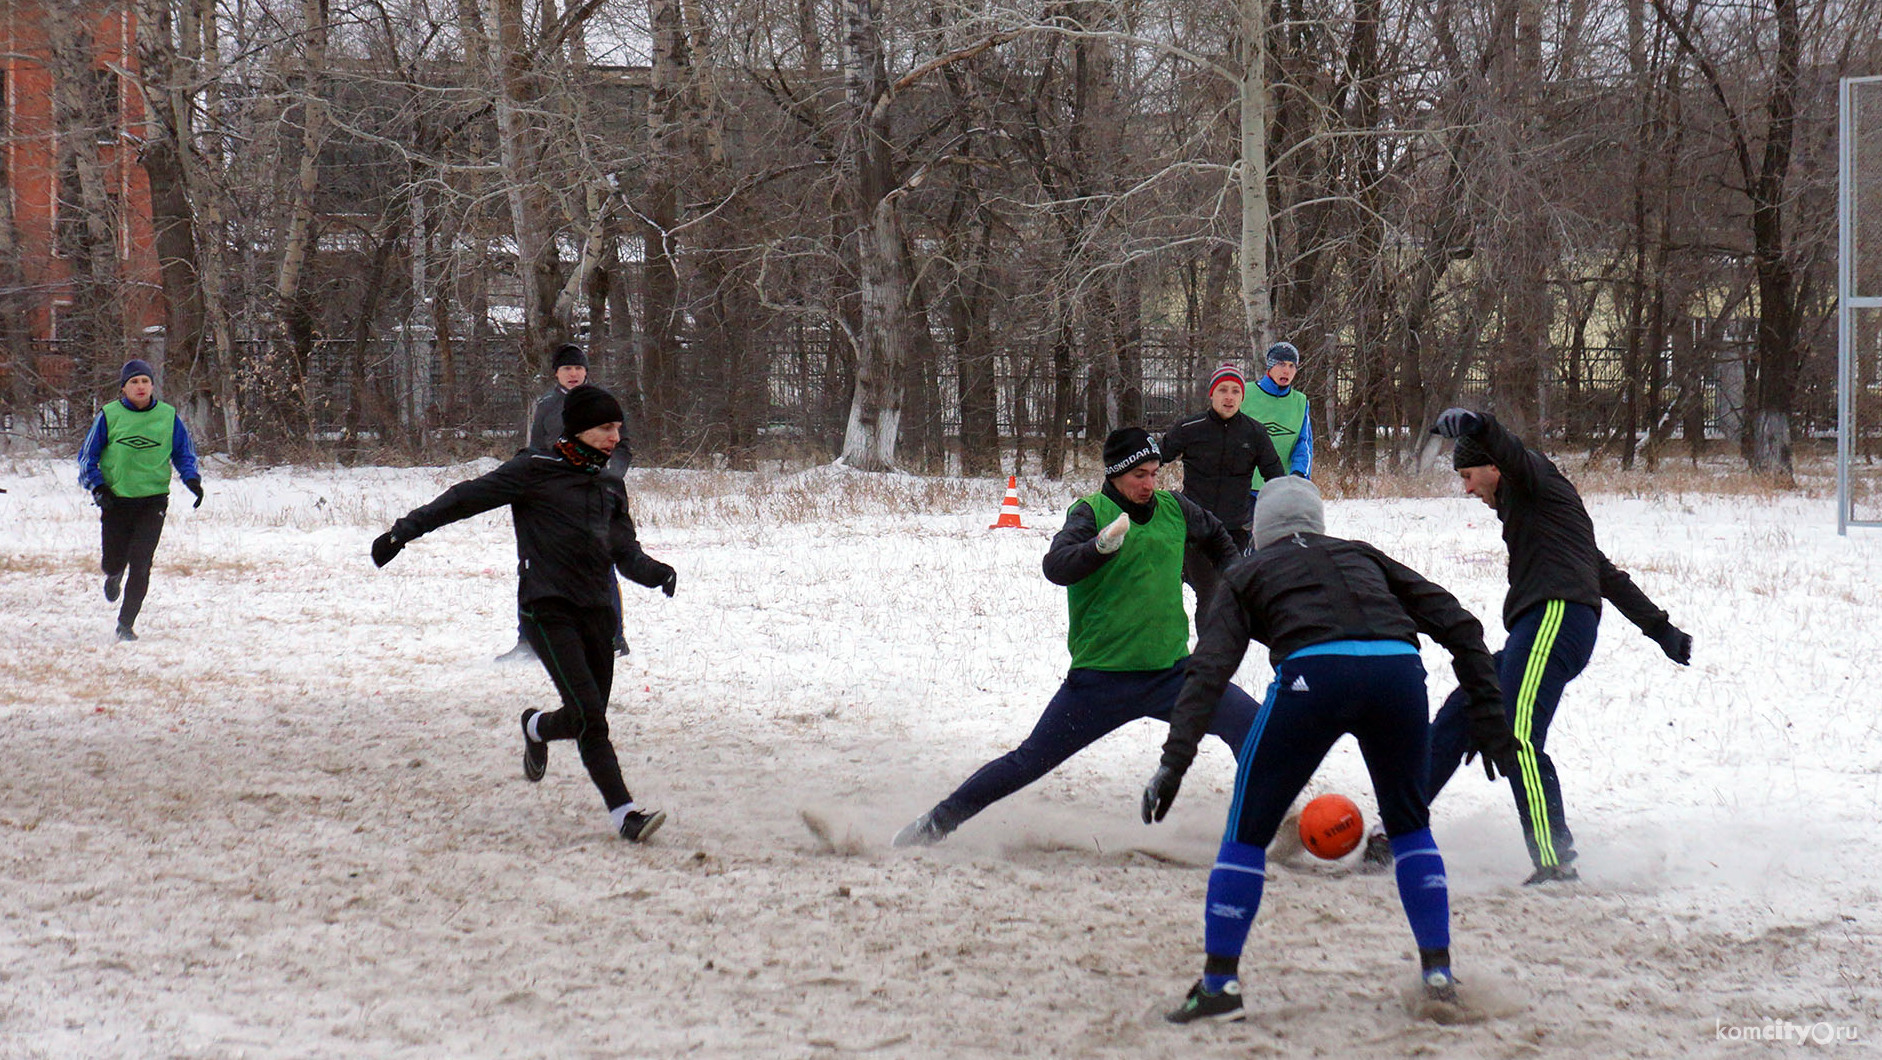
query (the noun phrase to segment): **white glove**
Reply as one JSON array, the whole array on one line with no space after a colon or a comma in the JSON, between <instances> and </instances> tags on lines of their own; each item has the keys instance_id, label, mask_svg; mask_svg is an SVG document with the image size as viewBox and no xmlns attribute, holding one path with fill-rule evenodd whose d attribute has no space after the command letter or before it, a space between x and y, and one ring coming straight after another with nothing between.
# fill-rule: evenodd
<instances>
[{"instance_id":1,"label":"white glove","mask_svg":"<svg viewBox=\"0 0 1882 1060\"><path fill-rule=\"evenodd\" d=\"M1128 514L1121 514L1097 534L1095 541L1097 551L1103 554L1115 553L1120 549L1130 525L1130 518Z\"/></svg>"}]
</instances>

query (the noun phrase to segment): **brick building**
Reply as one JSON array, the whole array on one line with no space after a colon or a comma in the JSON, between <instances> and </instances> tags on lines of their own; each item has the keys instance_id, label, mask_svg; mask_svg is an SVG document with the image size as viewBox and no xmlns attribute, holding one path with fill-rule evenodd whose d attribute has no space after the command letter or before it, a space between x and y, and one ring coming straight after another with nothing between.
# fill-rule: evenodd
<instances>
[{"instance_id":1,"label":"brick building","mask_svg":"<svg viewBox=\"0 0 1882 1060\"><path fill-rule=\"evenodd\" d=\"M133 78L137 69L135 6L126 0L0 0L0 221L0 388L25 386L61 391L130 356L148 354L146 332L165 323L164 303L153 232L150 185L137 159L145 116Z\"/></svg>"}]
</instances>

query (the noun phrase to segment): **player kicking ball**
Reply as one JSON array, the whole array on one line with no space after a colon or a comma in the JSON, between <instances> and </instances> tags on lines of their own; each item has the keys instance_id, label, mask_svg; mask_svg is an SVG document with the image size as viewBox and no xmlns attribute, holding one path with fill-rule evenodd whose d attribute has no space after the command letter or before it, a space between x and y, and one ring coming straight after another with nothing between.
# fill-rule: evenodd
<instances>
[{"instance_id":1,"label":"player kicking ball","mask_svg":"<svg viewBox=\"0 0 1882 1060\"><path fill-rule=\"evenodd\" d=\"M1219 568L1237 558L1236 544L1216 517L1187 498L1155 487L1161 457L1157 445L1142 428L1121 428L1108 435L1103 450L1106 480L1100 492L1073 502L1042 563L1045 577L1069 591L1071 669L1020 747L984 765L941 802L902 829L892 840L896 847L936 844L984 808L1032 783L1081 750L1129 722L1143 717L1166 719L1183 682L1190 626L1181 591L1185 548L1192 545ZM1217 688L1208 729L1234 748L1241 746L1255 712L1254 701L1225 679Z\"/></svg>"},{"instance_id":2,"label":"player kicking ball","mask_svg":"<svg viewBox=\"0 0 1882 1060\"><path fill-rule=\"evenodd\" d=\"M614 666L614 570L640 585L674 595L678 576L671 567L649 557L639 548L622 479L601 474L620 438L623 415L618 401L602 388L580 385L566 395L561 436L547 451L525 451L484 476L453 486L435 500L408 513L372 543L372 559L381 568L417 537L446 525L506 505L511 508L521 561L519 608L527 641L549 674L563 705L554 712L526 709L522 715L524 777L533 783L546 773L549 741L572 740L622 839L643 842L664 824L665 812L639 807L626 787L608 729L607 714Z\"/></svg>"},{"instance_id":3,"label":"player kicking ball","mask_svg":"<svg viewBox=\"0 0 1882 1060\"><path fill-rule=\"evenodd\" d=\"M1289 477L1265 484L1254 514L1253 552L1225 572L1224 589L1206 618L1170 723L1159 766L1145 788L1141 811L1146 824L1162 820L1168 812L1219 700L1252 640L1267 644L1276 674L1242 749L1224 838L1206 889L1203 973L1180 1007L1165 1015L1173 1023L1240 1020L1244 1014L1238 964L1262 897L1268 846L1291 804L1339 737L1354 734L1369 772L1396 862L1399 893L1420 953L1422 982L1428 999L1454 1006L1458 1001L1450 964L1448 893L1443 862L1429 828L1422 781L1428 753L1426 677L1416 638L1422 632L1447 649L1468 703L1472 752L1484 754L1486 770L1513 767L1517 747L1503 714L1496 674L1479 622L1451 594L1369 544L1327 536L1319 491L1306 479Z\"/></svg>"}]
</instances>

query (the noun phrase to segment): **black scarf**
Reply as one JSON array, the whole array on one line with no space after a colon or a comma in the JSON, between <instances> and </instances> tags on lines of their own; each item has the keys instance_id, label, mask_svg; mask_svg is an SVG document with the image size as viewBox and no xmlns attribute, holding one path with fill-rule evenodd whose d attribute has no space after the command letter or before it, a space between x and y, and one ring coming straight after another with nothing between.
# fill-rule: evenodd
<instances>
[{"instance_id":1,"label":"black scarf","mask_svg":"<svg viewBox=\"0 0 1882 1060\"><path fill-rule=\"evenodd\" d=\"M1156 503L1154 495L1150 503L1141 505L1129 501L1115 486L1112 481L1107 480L1102 489L1102 494L1114 502L1125 514L1129 515L1133 523L1139 525L1148 524L1156 513Z\"/></svg>"}]
</instances>

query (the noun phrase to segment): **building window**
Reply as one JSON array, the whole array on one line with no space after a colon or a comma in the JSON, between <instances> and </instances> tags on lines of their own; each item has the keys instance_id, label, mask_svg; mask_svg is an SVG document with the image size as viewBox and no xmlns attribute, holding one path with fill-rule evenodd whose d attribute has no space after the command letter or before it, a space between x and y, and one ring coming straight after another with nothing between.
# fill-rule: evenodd
<instances>
[{"instance_id":1,"label":"building window","mask_svg":"<svg viewBox=\"0 0 1882 1060\"><path fill-rule=\"evenodd\" d=\"M89 81L85 86L85 106L86 122L97 143L115 143L118 137L120 112L119 79L114 71L107 69L92 69Z\"/></svg>"}]
</instances>

